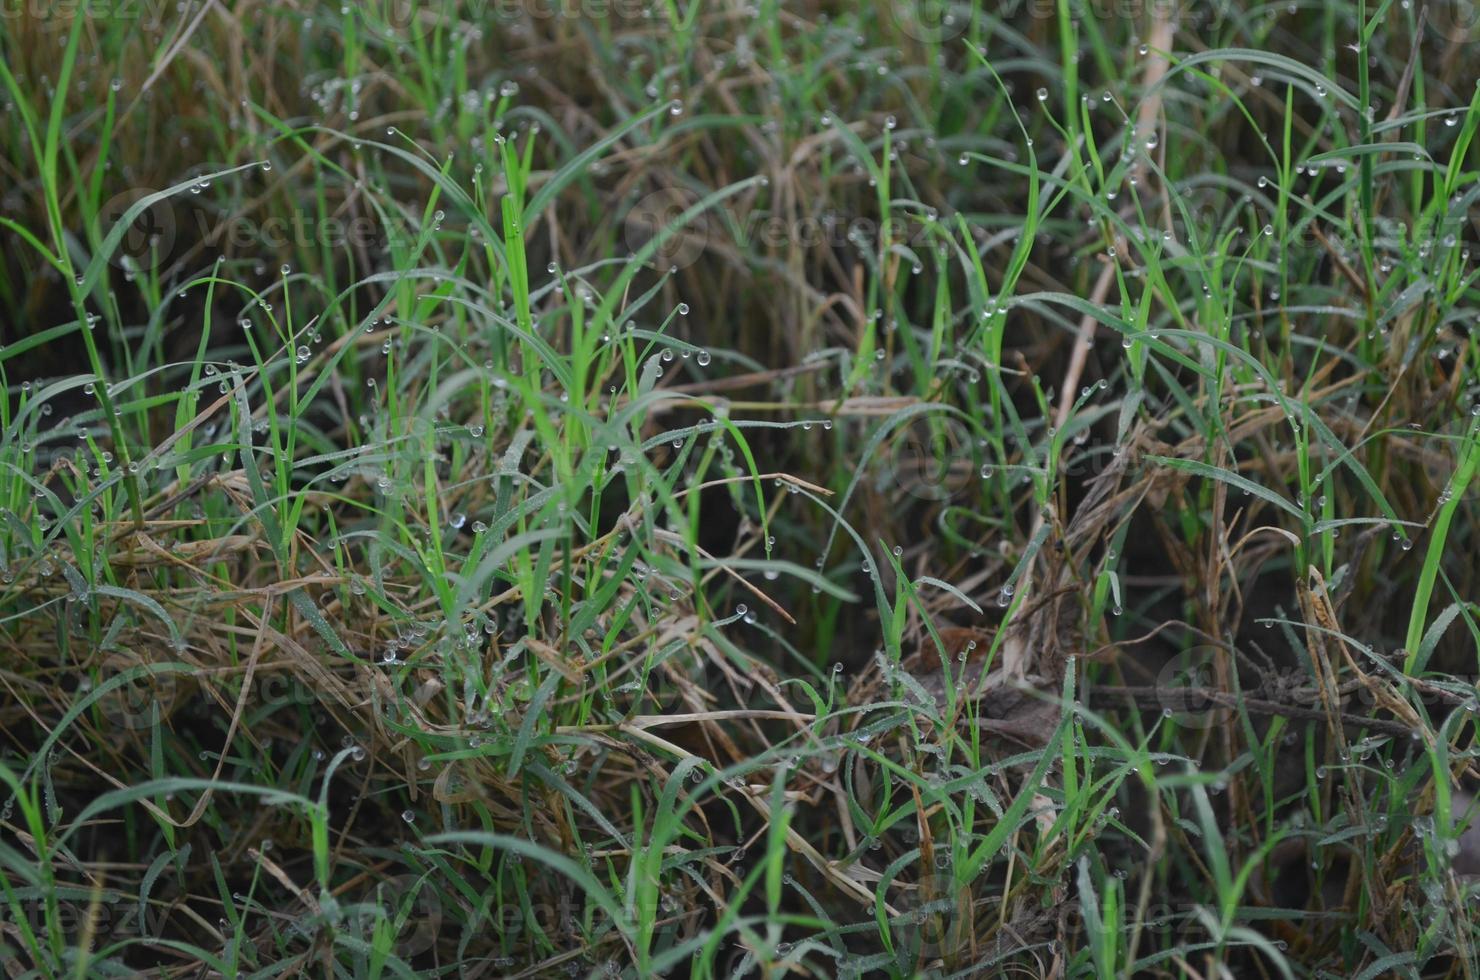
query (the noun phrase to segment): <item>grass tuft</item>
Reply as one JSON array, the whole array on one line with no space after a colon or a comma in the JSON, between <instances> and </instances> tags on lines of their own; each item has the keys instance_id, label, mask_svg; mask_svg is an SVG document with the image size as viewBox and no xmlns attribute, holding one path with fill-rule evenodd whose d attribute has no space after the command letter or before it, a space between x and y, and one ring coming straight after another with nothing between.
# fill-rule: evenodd
<instances>
[{"instance_id":1,"label":"grass tuft","mask_svg":"<svg viewBox=\"0 0 1480 980\"><path fill-rule=\"evenodd\" d=\"M0 962L9 976L914 976L1467 977L1475 974L1480 633L1480 429L1476 31L1459 7L1330 2L1108 11L1076 0L1037 5L635 3L590 5L203 3L126 7L87 0L0 10L0 719Z\"/></svg>"}]
</instances>

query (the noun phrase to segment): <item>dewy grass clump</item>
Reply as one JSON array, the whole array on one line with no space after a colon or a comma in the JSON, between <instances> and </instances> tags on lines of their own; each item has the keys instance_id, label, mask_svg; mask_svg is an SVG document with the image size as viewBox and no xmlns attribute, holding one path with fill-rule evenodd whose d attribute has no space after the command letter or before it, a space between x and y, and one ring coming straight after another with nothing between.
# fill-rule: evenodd
<instances>
[{"instance_id":1,"label":"dewy grass clump","mask_svg":"<svg viewBox=\"0 0 1480 980\"><path fill-rule=\"evenodd\" d=\"M93 1L0 11L0 623L0 962L9 976L888 976L1467 977L1476 969L1480 396L1476 373L1480 26L1458 5L1304 3L1274 6L881 4L146 4L129 9Z\"/></svg>"}]
</instances>

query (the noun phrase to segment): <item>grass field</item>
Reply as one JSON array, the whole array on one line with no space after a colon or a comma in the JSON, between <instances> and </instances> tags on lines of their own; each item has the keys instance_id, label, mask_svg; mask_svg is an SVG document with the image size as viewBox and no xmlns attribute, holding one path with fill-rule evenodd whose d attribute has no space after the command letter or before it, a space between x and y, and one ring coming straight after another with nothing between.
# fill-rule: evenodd
<instances>
[{"instance_id":1,"label":"grass field","mask_svg":"<svg viewBox=\"0 0 1480 980\"><path fill-rule=\"evenodd\" d=\"M448 0L0 0L0 870L0 968L17 977L1454 977L1480 975L1480 692L1480 148L1480 11L1466 0L1249 3L1014 1Z\"/></svg>"}]
</instances>

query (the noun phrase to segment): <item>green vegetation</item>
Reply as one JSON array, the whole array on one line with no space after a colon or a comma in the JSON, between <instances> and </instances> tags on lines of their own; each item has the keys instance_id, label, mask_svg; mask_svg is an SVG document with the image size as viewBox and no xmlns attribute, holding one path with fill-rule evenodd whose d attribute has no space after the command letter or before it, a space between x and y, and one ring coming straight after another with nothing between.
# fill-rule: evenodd
<instances>
[{"instance_id":1,"label":"green vegetation","mask_svg":"<svg viewBox=\"0 0 1480 980\"><path fill-rule=\"evenodd\" d=\"M0 961L9 976L819 976L1475 977L1480 965L1476 742L1480 577L1479 25L1464 5L1314 1L1241 6L720 2L697 0L397 4L2 0L0 71Z\"/></svg>"}]
</instances>

